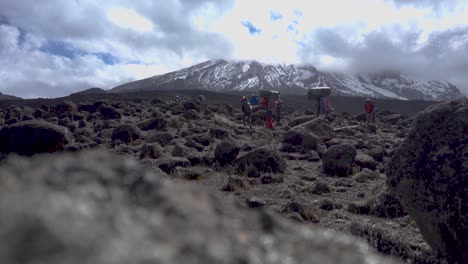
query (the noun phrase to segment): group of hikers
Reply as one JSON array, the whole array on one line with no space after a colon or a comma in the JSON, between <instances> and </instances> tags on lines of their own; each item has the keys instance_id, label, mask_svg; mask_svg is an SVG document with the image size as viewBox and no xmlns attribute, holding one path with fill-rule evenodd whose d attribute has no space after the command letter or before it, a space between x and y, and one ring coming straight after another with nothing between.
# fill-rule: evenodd
<instances>
[{"instance_id":1,"label":"group of hikers","mask_svg":"<svg viewBox=\"0 0 468 264\"><path fill-rule=\"evenodd\" d=\"M266 111L264 120L265 124L265 128L274 129L274 122L281 123L281 113L283 101L278 97L277 98L273 97L263 97L260 101L259 96L255 95L251 95L249 99L245 96L242 97L241 101L243 117L243 124L245 128L245 124L247 120L250 128L252 127L252 120L253 106L259 105L261 109L263 109Z\"/></svg>"},{"instance_id":2,"label":"group of hikers","mask_svg":"<svg viewBox=\"0 0 468 264\"><path fill-rule=\"evenodd\" d=\"M281 112L283 104L283 100L279 96L279 92L277 96L265 96L261 98L257 95L246 96L242 96L241 103L243 118L242 116L243 124L244 128L247 122L250 128L252 128L252 115L254 111L252 107L259 105L258 109L262 109L266 111L264 118L265 127L269 129L274 129L274 122L279 123L281 122ZM335 111L335 110L331 105L327 97L323 96L324 97L319 97L317 102L318 104L317 116L321 113L327 115ZM366 114L367 123L375 123L375 114L377 109L375 106L375 102L369 98L367 98L364 107Z\"/></svg>"},{"instance_id":3,"label":"group of hikers","mask_svg":"<svg viewBox=\"0 0 468 264\"><path fill-rule=\"evenodd\" d=\"M254 106L258 110L265 110L264 123L266 128L270 129L274 129L274 123L281 123L281 115L283 104L284 103L278 92L272 91L267 91L260 95L253 94L249 96L242 96L241 103L243 116L242 118L244 128L247 122L250 128L252 128L252 119L254 110ZM317 115L322 114L327 115L335 111L328 100L327 96L319 96L313 98L317 100ZM375 114L377 109L375 106L375 102L367 97L364 107L367 123L375 123ZM200 95L194 100L199 102L201 106L205 105L207 101L206 96ZM180 96L176 96L174 102L182 102ZM190 98L184 98L187 100Z\"/></svg>"}]
</instances>

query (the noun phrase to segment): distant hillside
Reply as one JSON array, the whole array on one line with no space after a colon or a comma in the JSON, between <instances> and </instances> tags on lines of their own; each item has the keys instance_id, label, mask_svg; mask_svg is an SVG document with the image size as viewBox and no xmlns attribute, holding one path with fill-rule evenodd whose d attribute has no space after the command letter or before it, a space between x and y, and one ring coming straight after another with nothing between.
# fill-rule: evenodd
<instances>
[{"instance_id":1,"label":"distant hillside","mask_svg":"<svg viewBox=\"0 0 468 264\"><path fill-rule=\"evenodd\" d=\"M2 94L0 91L0 100L22 100L22 98L14 96Z\"/></svg>"},{"instance_id":2,"label":"distant hillside","mask_svg":"<svg viewBox=\"0 0 468 264\"><path fill-rule=\"evenodd\" d=\"M285 94L304 94L306 88L317 86L327 86L331 88L333 95L399 99L404 100L418 100L441 101L451 100L464 97L457 87L445 81L431 81L419 80L398 72L386 72L351 75L320 71L310 65L273 65L263 64L256 61L231 62L224 60L210 60L184 69L121 85L114 88L109 92L124 92L148 90L162 90L201 89L221 92L242 91L257 91L261 89L269 89L278 90Z\"/></svg>"},{"instance_id":3,"label":"distant hillside","mask_svg":"<svg viewBox=\"0 0 468 264\"><path fill-rule=\"evenodd\" d=\"M100 88L96 88L94 87L85 90L70 94L71 96L75 95L79 95L96 94L103 94L107 93L106 91Z\"/></svg>"}]
</instances>

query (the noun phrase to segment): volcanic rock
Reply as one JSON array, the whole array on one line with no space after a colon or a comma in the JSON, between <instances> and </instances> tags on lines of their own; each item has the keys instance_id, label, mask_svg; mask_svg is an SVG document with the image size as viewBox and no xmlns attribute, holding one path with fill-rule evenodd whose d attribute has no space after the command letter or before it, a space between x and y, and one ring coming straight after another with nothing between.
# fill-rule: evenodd
<instances>
[{"instance_id":1,"label":"volcanic rock","mask_svg":"<svg viewBox=\"0 0 468 264\"><path fill-rule=\"evenodd\" d=\"M282 148L287 149L296 150L303 153L306 153L311 150L316 150L319 154L323 154L326 149L325 145L320 138L309 132L293 130L290 130L284 134L283 143L287 145Z\"/></svg>"},{"instance_id":2,"label":"volcanic rock","mask_svg":"<svg viewBox=\"0 0 468 264\"><path fill-rule=\"evenodd\" d=\"M397 194L400 201L405 209L415 220L423 236L428 243L439 255L447 258L450 263L468 263L468 176L468 120L468 100L464 99L431 106L418 115L410 132L394 155L388 167L387 181L391 191Z\"/></svg>"},{"instance_id":3,"label":"volcanic rock","mask_svg":"<svg viewBox=\"0 0 468 264\"><path fill-rule=\"evenodd\" d=\"M265 172L274 172L272 173L283 172L286 168L286 163L277 151L262 147L263 148L258 148L251 151L244 155L239 157L234 163L238 170L242 172L246 172L247 168L251 166L257 167L258 171Z\"/></svg>"},{"instance_id":4,"label":"volcanic rock","mask_svg":"<svg viewBox=\"0 0 468 264\"><path fill-rule=\"evenodd\" d=\"M152 159L156 159L161 157L163 151L160 145L156 143L152 144L147 144L143 145L140 151L140 155L139 158L142 159L148 158Z\"/></svg>"},{"instance_id":5,"label":"volcanic rock","mask_svg":"<svg viewBox=\"0 0 468 264\"><path fill-rule=\"evenodd\" d=\"M160 169L166 173L173 173L177 166L178 167L187 167L190 165L190 161L188 159L180 157L172 157L168 158L161 158L157 160L157 164Z\"/></svg>"},{"instance_id":6,"label":"volcanic rock","mask_svg":"<svg viewBox=\"0 0 468 264\"><path fill-rule=\"evenodd\" d=\"M335 137L335 132L333 128L325 121L321 119L315 119L310 121L309 121L297 126L296 126L291 129L296 131L303 132L310 132L324 141L327 141Z\"/></svg>"},{"instance_id":7,"label":"volcanic rock","mask_svg":"<svg viewBox=\"0 0 468 264\"><path fill-rule=\"evenodd\" d=\"M169 132L157 132L153 133L148 137L147 142L153 143L157 143L161 145L161 146L165 146L173 140L174 138L173 134L172 134Z\"/></svg>"},{"instance_id":8,"label":"volcanic rock","mask_svg":"<svg viewBox=\"0 0 468 264\"><path fill-rule=\"evenodd\" d=\"M188 111L187 111L183 114L181 115L188 120L195 120L200 119L200 115L196 110L192 109Z\"/></svg>"},{"instance_id":9,"label":"volcanic rock","mask_svg":"<svg viewBox=\"0 0 468 264\"><path fill-rule=\"evenodd\" d=\"M292 127L294 127L310 121L314 119L315 119L315 115L307 115L303 116L297 117L293 119L289 122L289 126Z\"/></svg>"},{"instance_id":10,"label":"volcanic rock","mask_svg":"<svg viewBox=\"0 0 468 264\"><path fill-rule=\"evenodd\" d=\"M54 152L63 148L67 144L72 142L73 140L71 133L67 128L42 121L32 120L34 121L26 121L18 123L5 127L0 130L0 152L8 153L13 152L21 155L25 155L29 156L37 153L50 152Z\"/></svg>"},{"instance_id":11,"label":"volcanic rock","mask_svg":"<svg viewBox=\"0 0 468 264\"><path fill-rule=\"evenodd\" d=\"M99 111L101 115L101 116L104 120L115 119L121 119L121 115L114 107L110 106L101 106L100 108L99 106Z\"/></svg>"},{"instance_id":12,"label":"volcanic rock","mask_svg":"<svg viewBox=\"0 0 468 264\"><path fill-rule=\"evenodd\" d=\"M352 171L354 159L357 153L355 148L353 146L346 144L342 145L335 145L330 147L325 153L322 160L323 162L322 168L324 173L328 175L335 176L333 175L340 176L348 176L352 174Z\"/></svg>"},{"instance_id":13,"label":"volcanic rock","mask_svg":"<svg viewBox=\"0 0 468 264\"><path fill-rule=\"evenodd\" d=\"M406 215L406 213L395 194L392 193L385 189L369 200L366 203L370 210L369 211L370 214L380 217L385 217L390 218L401 217Z\"/></svg>"},{"instance_id":14,"label":"volcanic rock","mask_svg":"<svg viewBox=\"0 0 468 264\"><path fill-rule=\"evenodd\" d=\"M378 164L372 157L366 154L360 153L358 153L355 157L354 161L356 165L360 166L362 168L368 168L372 170L375 170Z\"/></svg>"},{"instance_id":15,"label":"volcanic rock","mask_svg":"<svg viewBox=\"0 0 468 264\"><path fill-rule=\"evenodd\" d=\"M155 117L138 123L138 127L144 131L153 130L161 130L166 128L167 124L167 120L163 117Z\"/></svg>"},{"instance_id":16,"label":"volcanic rock","mask_svg":"<svg viewBox=\"0 0 468 264\"><path fill-rule=\"evenodd\" d=\"M234 141L230 140L224 140L217 145L215 149L214 156L214 160L218 162L221 165L229 164L233 162L237 157L239 153L240 149L239 147Z\"/></svg>"},{"instance_id":17,"label":"volcanic rock","mask_svg":"<svg viewBox=\"0 0 468 264\"><path fill-rule=\"evenodd\" d=\"M222 140L228 137L229 135L229 131L223 128L217 127L211 127L210 130L210 134L212 138L220 139Z\"/></svg>"},{"instance_id":18,"label":"volcanic rock","mask_svg":"<svg viewBox=\"0 0 468 264\"><path fill-rule=\"evenodd\" d=\"M115 128L112 133L111 138L113 140L121 140L122 142L129 143L141 137L141 133L138 127L132 124L124 124Z\"/></svg>"},{"instance_id":19,"label":"volcanic rock","mask_svg":"<svg viewBox=\"0 0 468 264\"><path fill-rule=\"evenodd\" d=\"M372 146L369 150L368 148L367 155L368 155L375 159L376 161L381 162L382 162L385 155L385 152L383 147L379 146Z\"/></svg>"}]
</instances>

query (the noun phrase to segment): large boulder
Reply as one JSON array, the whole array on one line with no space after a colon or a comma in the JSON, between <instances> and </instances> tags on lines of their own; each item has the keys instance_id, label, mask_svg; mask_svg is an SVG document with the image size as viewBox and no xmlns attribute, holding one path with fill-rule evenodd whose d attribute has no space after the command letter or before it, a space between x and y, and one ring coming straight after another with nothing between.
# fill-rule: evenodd
<instances>
[{"instance_id":1,"label":"large boulder","mask_svg":"<svg viewBox=\"0 0 468 264\"><path fill-rule=\"evenodd\" d=\"M73 138L70 131L65 127L41 121L32 120L34 121L26 121L7 126L0 130L0 152L8 153L13 152L22 155L27 155L29 156L37 153L54 152L62 149L67 144L72 142Z\"/></svg>"},{"instance_id":2,"label":"large boulder","mask_svg":"<svg viewBox=\"0 0 468 264\"><path fill-rule=\"evenodd\" d=\"M214 156L214 160L218 162L221 165L229 164L234 161L239 153L240 149L239 147L236 143L231 140L224 140L217 145L215 149Z\"/></svg>"},{"instance_id":3,"label":"large boulder","mask_svg":"<svg viewBox=\"0 0 468 264\"><path fill-rule=\"evenodd\" d=\"M324 154L322 161L323 161L322 166L323 172L328 175L335 176L340 176L342 177L351 175L353 170L353 164L355 157L357 153L356 149L352 146L348 144L341 145L335 145L330 147Z\"/></svg>"},{"instance_id":4,"label":"large boulder","mask_svg":"<svg viewBox=\"0 0 468 264\"><path fill-rule=\"evenodd\" d=\"M355 156L355 161L354 159L355 164L361 167L362 168L367 168L373 170L375 170L378 165L378 163L375 159L368 155L366 154L360 153Z\"/></svg>"},{"instance_id":5,"label":"large boulder","mask_svg":"<svg viewBox=\"0 0 468 264\"><path fill-rule=\"evenodd\" d=\"M153 143L157 143L161 145L161 146L165 146L169 144L174 138L174 135L168 132L155 132L148 137L147 142Z\"/></svg>"},{"instance_id":6,"label":"large boulder","mask_svg":"<svg viewBox=\"0 0 468 264\"><path fill-rule=\"evenodd\" d=\"M368 149L367 154L368 155L375 159L376 161L381 162L382 162L385 155L385 153L384 148L380 146L375 145L373 146L372 146Z\"/></svg>"},{"instance_id":7,"label":"large boulder","mask_svg":"<svg viewBox=\"0 0 468 264\"><path fill-rule=\"evenodd\" d=\"M76 105L72 102L67 101L63 101L52 107L51 111L57 114L71 113L75 113L78 109Z\"/></svg>"},{"instance_id":8,"label":"large boulder","mask_svg":"<svg viewBox=\"0 0 468 264\"><path fill-rule=\"evenodd\" d=\"M181 157L185 158L187 157L189 152L186 146L185 146L181 144L177 143L173 149L171 153L173 157Z\"/></svg>"},{"instance_id":9,"label":"large boulder","mask_svg":"<svg viewBox=\"0 0 468 264\"><path fill-rule=\"evenodd\" d=\"M138 123L138 127L144 131L153 130L158 130L165 129L167 126L167 119L161 116L157 116L159 117L152 118Z\"/></svg>"},{"instance_id":10,"label":"large boulder","mask_svg":"<svg viewBox=\"0 0 468 264\"><path fill-rule=\"evenodd\" d=\"M395 194L392 193L385 188L385 189L380 192L376 195L368 200L366 204L369 208L369 214L374 215L380 217L393 218L405 216L407 214L398 199Z\"/></svg>"},{"instance_id":11,"label":"large boulder","mask_svg":"<svg viewBox=\"0 0 468 264\"><path fill-rule=\"evenodd\" d=\"M290 127L294 127L310 121L316 118L316 116L314 115L306 115L298 117L297 117L293 119L288 123Z\"/></svg>"},{"instance_id":12,"label":"large boulder","mask_svg":"<svg viewBox=\"0 0 468 264\"><path fill-rule=\"evenodd\" d=\"M399 114L393 114L385 116L384 115L381 119L381 122L386 123L392 125L396 125L399 121L405 119Z\"/></svg>"},{"instance_id":13,"label":"large boulder","mask_svg":"<svg viewBox=\"0 0 468 264\"><path fill-rule=\"evenodd\" d=\"M184 109L186 110L184 111L195 110L196 112L200 112L200 108L199 104L196 103L192 101L187 101L182 104Z\"/></svg>"},{"instance_id":14,"label":"large boulder","mask_svg":"<svg viewBox=\"0 0 468 264\"><path fill-rule=\"evenodd\" d=\"M183 114L182 115L183 117L188 120L195 120L200 119L201 116L200 115L196 110L192 109L187 111Z\"/></svg>"},{"instance_id":15,"label":"large boulder","mask_svg":"<svg viewBox=\"0 0 468 264\"><path fill-rule=\"evenodd\" d=\"M284 172L287 166L286 162L284 160L277 151L265 147L261 147L253 150L240 157L235 161L235 165L240 172L246 172L250 168L254 167L261 172L271 172L275 173L280 172Z\"/></svg>"},{"instance_id":16,"label":"large boulder","mask_svg":"<svg viewBox=\"0 0 468 264\"><path fill-rule=\"evenodd\" d=\"M230 198L188 182L174 182L166 179L162 173L147 171L136 162L103 152L83 152L75 154L70 154L9 161L2 168L0 203L0 240L5 241L0 250L0 263L16 264L25 263L71 264L106 263L122 264L127 263L229 263L327 263L331 264L346 263L352 264L371 263L389 264L398 262L378 255L357 239L330 231L297 224L283 219L264 209L247 210Z\"/></svg>"},{"instance_id":17,"label":"large boulder","mask_svg":"<svg viewBox=\"0 0 468 264\"><path fill-rule=\"evenodd\" d=\"M228 137L229 137L229 131L226 129L220 127L214 126L215 127L211 127L209 131L211 137L213 138L220 139L224 139Z\"/></svg>"},{"instance_id":18,"label":"large boulder","mask_svg":"<svg viewBox=\"0 0 468 264\"><path fill-rule=\"evenodd\" d=\"M121 119L121 115L122 116L118 110L111 106L104 105L99 107L99 111L101 115L101 116L104 120L115 119Z\"/></svg>"},{"instance_id":19,"label":"large boulder","mask_svg":"<svg viewBox=\"0 0 468 264\"><path fill-rule=\"evenodd\" d=\"M411 130L407 136L393 156L387 170L387 179L390 190L397 194L399 199L406 210L415 220L423 236L428 243L439 255L447 258L450 263L468 263L468 144L468 99L463 99L431 106L417 116Z\"/></svg>"},{"instance_id":20,"label":"large boulder","mask_svg":"<svg viewBox=\"0 0 468 264\"><path fill-rule=\"evenodd\" d=\"M292 150L305 153L309 152L311 150L316 150L320 155L324 153L326 149L325 145L322 140L313 134L309 132L300 131L294 130L288 130L283 136L283 150Z\"/></svg>"},{"instance_id":21,"label":"large boulder","mask_svg":"<svg viewBox=\"0 0 468 264\"><path fill-rule=\"evenodd\" d=\"M113 140L121 140L122 142L129 143L141 137L141 133L140 129L136 126L132 124L124 124L115 128L112 133L111 138Z\"/></svg>"},{"instance_id":22,"label":"large boulder","mask_svg":"<svg viewBox=\"0 0 468 264\"><path fill-rule=\"evenodd\" d=\"M167 158L161 158L157 160L157 164L160 169L166 173L170 173L174 172L177 167L186 167L190 166L190 162L187 158L181 157L171 157Z\"/></svg>"},{"instance_id":23,"label":"large boulder","mask_svg":"<svg viewBox=\"0 0 468 264\"><path fill-rule=\"evenodd\" d=\"M328 124L328 122L322 119L314 119L310 121L309 121L297 126L293 127L292 130L293 130L304 133L305 132L310 132L318 137L323 141L327 141L335 137L335 132L333 128Z\"/></svg>"},{"instance_id":24,"label":"large boulder","mask_svg":"<svg viewBox=\"0 0 468 264\"><path fill-rule=\"evenodd\" d=\"M23 114L21 108L17 107L9 107L6 112L5 117L4 117L6 121L7 121L12 119L21 120Z\"/></svg>"},{"instance_id":25,"label":"large boulder","mask_svg":"<svg viewBox=\"0 0 468 264\"><path fill-rule=\"evenodd\" d=\"M163 152L163 150L159 144L155 143L153 144L144 144L141 149L140 152L140 159L144 159L146 158L153 159L157 159L161 157Z\"/></svg>"}]
</instances>

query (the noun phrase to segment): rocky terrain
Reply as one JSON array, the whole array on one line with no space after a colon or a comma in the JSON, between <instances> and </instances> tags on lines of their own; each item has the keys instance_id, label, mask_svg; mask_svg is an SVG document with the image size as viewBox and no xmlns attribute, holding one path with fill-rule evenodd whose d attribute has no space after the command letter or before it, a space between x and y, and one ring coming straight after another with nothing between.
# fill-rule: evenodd
<instances>
[{"instance_id":1,"label":"rocky terrain","mask_svg":"<svg viewBox=\"0 0 468 264\"><path fill-rule=\"evenodd\" d=\"M133 98L96 94L51 100L24 100L0 105L0 233L1 238L11 241L0 252L0 263L402 263L465 263L467 250L466 201L468 102L464 100L432 106L417 116L384 110L380 111L375 124L367 125L362 113L350 114L342 111L317 118L310 109L303 110L294 103L285 108L283 120L271 131L263 127L263 110L258 109L253 115L254 128L242 127L239 105L229 103L230 95L209 98L207 106L191 100L176 103L164 96ZM431 171L437 184L422 181ZM436 197L442 193L449 195L446 200Z\"/></svg>"},{"instance_id":2,"label":"rocky terrain","mask_svg":"<svg viewBox=\"0 0 468 264\"><path fill-rule=\"evenodd\" d=\"M263 64L256 61L239 61L211 60L193 66L176 71L121 85L111 90L113 92L151 90L196 89L225 92L236 91L258 91L259 89L278 90L284 93L303 94L306 88L318 86L327 86L331 88L333 95L352 96L368 96L376 98L389 98L405 100L424 100L443 101L464 98L464 96L457 87L445 81L427 80L421 80L407 76L403 73L389 71L372 73L364 73L353 75L341 73L320 71L311 65L273 65Z\"/></svg>"}]
</instances>

